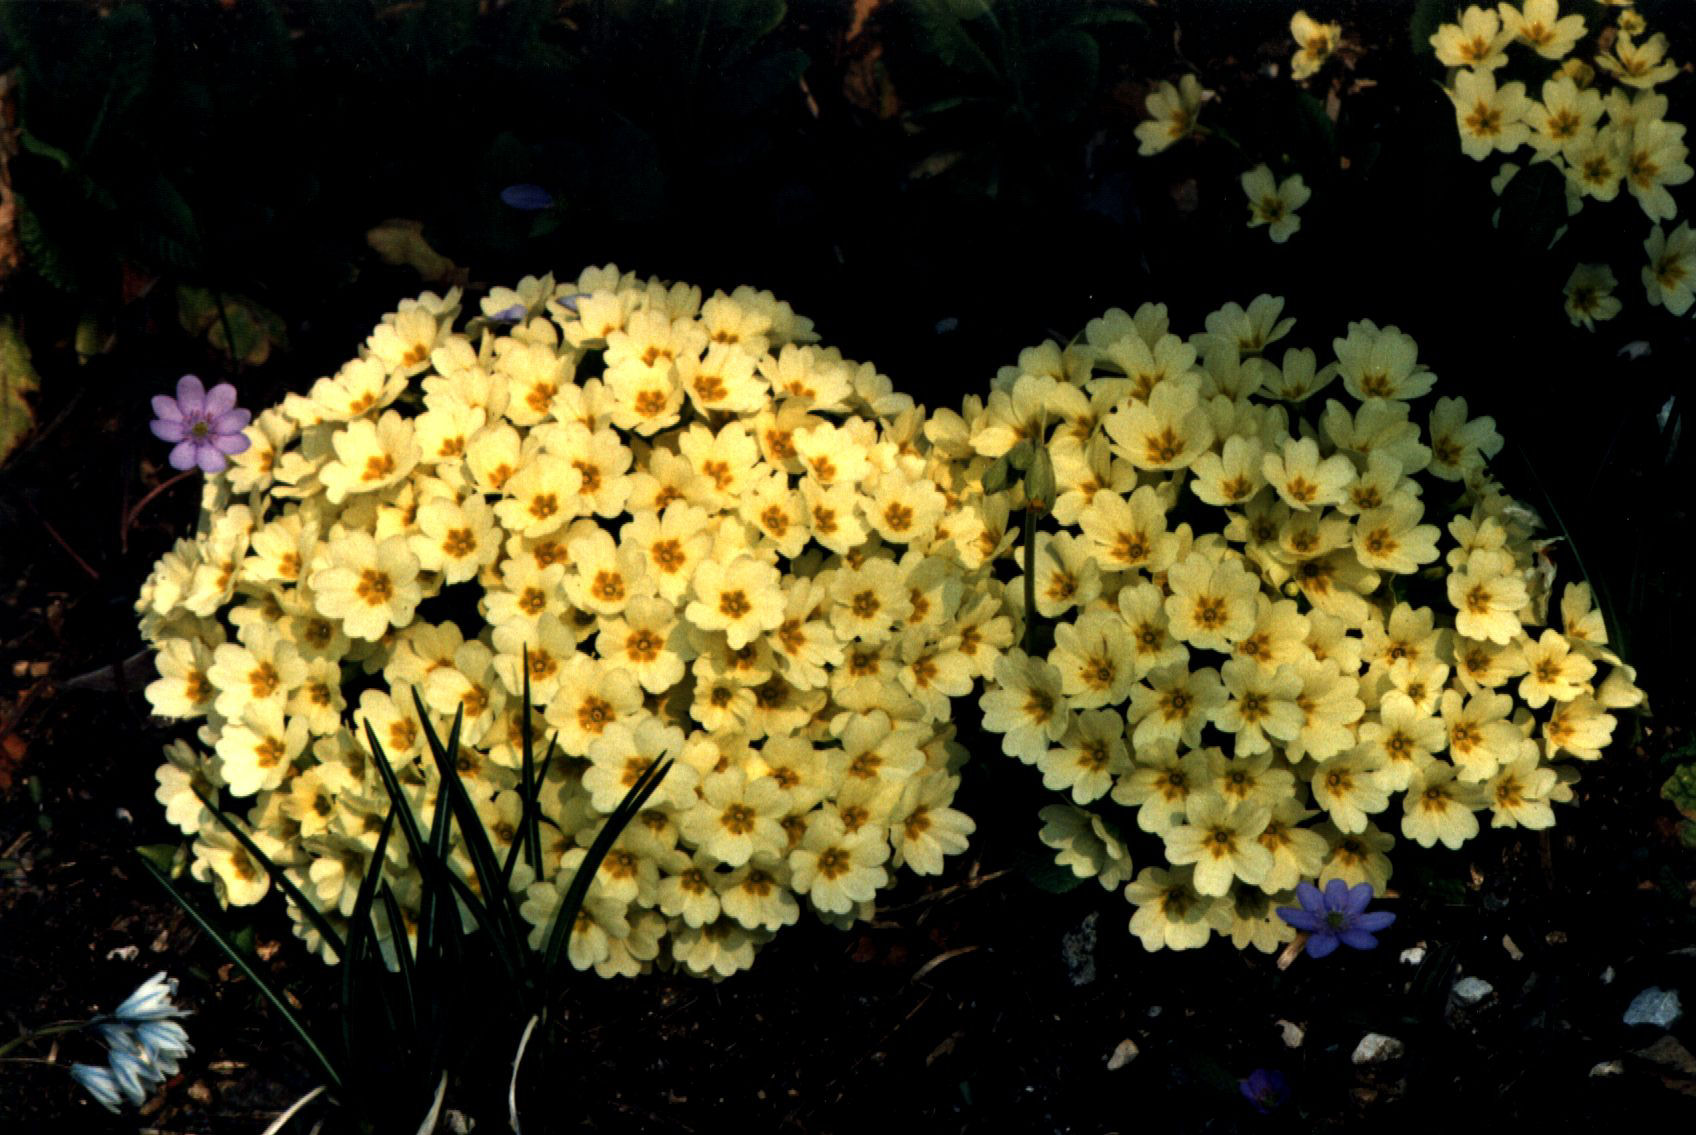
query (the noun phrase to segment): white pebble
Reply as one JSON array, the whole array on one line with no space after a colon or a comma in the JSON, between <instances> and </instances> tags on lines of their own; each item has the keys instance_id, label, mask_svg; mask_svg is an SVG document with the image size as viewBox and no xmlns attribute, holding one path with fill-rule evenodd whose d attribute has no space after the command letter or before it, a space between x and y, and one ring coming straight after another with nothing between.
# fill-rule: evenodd
<instances>
[{"instance_id":1,"label":"white pebble","mask_svg":"<svg viewBox=\"0 0 1696 1135\"><path fill-rule=\"evenodd\" d=\"M1622 1075L1624 1071L1623 1063L1618 1060L1598 1062L1590 1071L1589 1076L1598 1077Z\"/></svg>"},{"instance_id":2,"label":"white pebble","mask_svg":"<svg viewBox=\"0 0 1696 1135\"><path fill-rule=\"evenodd\" d=\"M1107 1070L1115 1071L1123 1067L1136 1058L1139 1053L1139 1048L1133 1040L1128 1038L1121 1041L1107 1061Z\"/></svg>"},{"instance_id":3,"label":"white pebble","mask_svg":"<svg viewBox=\"0 0 1696 1135\"><path fill-rule=\"evenodd\" d=\"M1652 987L1640 992L1624 1013L1624 1023L1631 1025L1649 1025L1662 1028L1670 1026L1682 1014L1678 992Z\"/></svg>"},{"instance_id":4,"label":"white pebble","mask_svg":"<svg viewBox=\"0 0 1696 1135\"><path fill-rule=\"evenodd\" d=\"M1488 982L1476 977L1466 977L1457 982L1452 989L1452 996L1458 1002L1464 1005L1476 1005L1493 993L1493 988Z\"/></svg>"},{"instance_id":5,"label":"white pebble","mask_svg":"<svg viewBox=\"0 0 1696 1135\"><path fill-rule=\"evenodd\" d=\"M1281 1030L1283 1042L1288 1048L1297 1048L1301 1046L1305 1038L1305 1032L1303 1028L1291 1021L1281 1019L1276 1022Z\"/></svg>"},{"instance_id":6,"label":"white pebble","mask_svg":"<svg viewBox=\"0 0 1696 1135\"><path fill-rule=\"evenodd\" d=\"M1423 946L1414 946L1403 951L1399 959L1403 964L1418 965L1425 959L1426 951Z\"/></svg>"},{"instance_id":7,"label":"white pebble","mask_svg":"<svg viewBox=\"0 0 1696 1135\"><path fill-rule=\"evenodd\" d=\"M1398 1058L1405 1052L1405 1045L1400 1040L1383 1034L1369 1033L1360 1041L1351 1058L1352 1062L1357 1065L1387 1062Z\"/></svg>"}]
</instances>

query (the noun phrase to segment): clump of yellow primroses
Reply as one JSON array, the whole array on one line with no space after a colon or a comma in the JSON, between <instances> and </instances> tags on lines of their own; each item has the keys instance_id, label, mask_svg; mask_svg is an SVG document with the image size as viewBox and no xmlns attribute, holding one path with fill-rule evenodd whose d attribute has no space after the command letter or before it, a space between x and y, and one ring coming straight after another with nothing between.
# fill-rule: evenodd
<instances>
[{"instance_id":1,"label":"clump of yellow primroses","mask_svg":"<svg viewBox=\"0 0 1696 1135\"><path fill-rule=\"evenodd\" d=\"M465 322L458 290L402 303L377 326L356 358L252 423L249 449L206 484L200 530L159 561L137 605L161 675L146 691L157 714L199 724L195 740L170 746L156 795L193 846L191 870L231 905L260 901L269 880L196 799L196 787L242 810L257 842L331 918L346 916L368 871L383 870L407 915L419 901L417 869L394 841L383 864L370 861L388 802L361 731L369 722L419 816L430 817L440 783L412 702L418 691L440 736L463 714L458 770L499 853L517 837L523 720L558 749L541 790L545 871L526 885L525 914L541 934L591 840L643 770L666 758L677 763L602 863L568 944L576 968L627 976L660 964L720 977L749 966L756 948L808 907L836 925L867 918L898 868L932 875L964 848L974 823L952 807L963 751L953 740L949 703L990 671L1016 632L989 566L1007 537L1007 504L967 477L965 432L956 415L929 418L879 372L818 344L810 322L768 293L745 287L724 295L605 268L496 289ZM474 887L472 863L462 846L449 855Z\"/></svg>"},{"instance_id":2,"label":"clump of yellow primroses","mask_svg":"<svg viewBox=\"0 0 1696 1135\"><path fill-rule=\"evenodd\" d=\"M1643 245L1649 261L1640 269L1647 300L1681 316L1696 302L1696 238L1684 221L1669 233L1662 226L1675 220L1679 210L1670 190L1696 177L1687 161L1686 126L1668 119L1669 102L1655 88L1678 73L1663 33L1649 34L1644 18L1627 4L1614 6L1613 23L1592 30L1578 12L1562 13L1559 0L1523 0L1523 4L1465 8L1457 24L1444 24L1429 39L1439 61L1450 69L1448 86L1463 152L1477 160L1529 150L1530 163L1549 162L1565 176L1568 214L1578 214L1586 202L1613 202L1625 190L1653 224ZM1566 288L1568 314L1574 324L1590 327L1617 314L1622 304L1612 295L1615 279L1607 265L1579 264ZM1534 98L1522 81L1498 83L1495 73L1509 62L1511 53L1541 63L1546 75ZM1492 184L1499 194L1521 167L1505 162Z\"/></svg>"},{"instance_id":3,"label":"clump of yellow primroses","mask_svg":"<svg viewBox=\"0 0 1696 1135\"><path fill-rule=\"evenodd\" d=\"M1174 332L1163 304L1107 312L1070 345L1042 344L999 373L987 402L967 401L970 446L985 459L1027 443L1050 455L1054 480L1052 519L1012 560L1031 564L1034 616L1053 626L1052 645L1002 654L981 699L985 723L1007 754L1036 767L1058 799L1042 809L1042 838L1073 873L1123 891L1136 910L1130 926L1148 949L1199 947L1215 933L1270 953L1295 932L1273 914L1301 881L1387 884L1397 841L1457 848L1488 825L1548 828L1576 776L1572 762L1598 759L1616 727L1612 712L1641 702L1632 671L1613 653L1587 584L1556 585L1537 517L1492 480L1486 463L1504 444L1491 418L1472 415L1464 398L1440 396L1413 340L1395 327L1356 321L1325 350L1285 344L1294 324L1278 298L1217 310L1187 339ZM1023 577L1007 593L1022 609Z\"/></svg>"}]
</instances>

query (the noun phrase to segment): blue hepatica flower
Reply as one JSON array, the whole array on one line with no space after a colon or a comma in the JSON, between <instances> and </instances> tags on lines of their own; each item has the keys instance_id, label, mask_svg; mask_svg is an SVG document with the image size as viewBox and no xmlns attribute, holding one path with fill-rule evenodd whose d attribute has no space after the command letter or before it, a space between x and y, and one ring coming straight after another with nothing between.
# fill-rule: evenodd
<instances>
[{"instance_id":1,"label":"blue hepatica flower","mask_svg":"<svg viewBox=\"0 0 1696 1135\"><path fill-rule=\"evenodd\" d=\"M1269 1114L1284 1103L1289 1094L1287 1081L1280 1071L1261 1068L1255 1070L1246 1078L1238 1082L1240 1092L1261 1115Z\"/></svg>"},{"instance_id":2,"label":"blue hepatica flower","mask_svg":"<svg viewBox=\"0 0 1696 1135\"><path fill-rule=\"evenodd\" d=\"M1351 888L1342 879L1331 879L1322 892L1310 883L1299 883L1295 892L1301 908L1277 907L1277 914L1290 925L1309 934L1305 950L1315 958L1327 956L1342 943L1356 949L1369 949L1378 945L1373 933L1389 927L1396 920L1393 913L1365 911L1374 894L1371 884L1363 882Z\"/></svg>"},{"instance_id":3,"label":"blue hepatica flower","mask_svg":"<svg viewBox=\"0 0 1696 1135\"><path fill-rule=\"evenodd\" d=\"M555 199L546 189L538 185L529 183L521 183L508 186L500 192L500 198L508 206L519 211L536 212L552 208Z\"/></svg>"},{"instance_id":4,"label":"blue hepatica flower","mask_svg":"<svg viewBox=\"0 0 1696 1135\"><path fill-rule=\"evenodd\" d=\"M515 323L523 320L528 311L523 304L514 304L489 316L492 321L497 322Z\"/></svg>"}]
</instances>

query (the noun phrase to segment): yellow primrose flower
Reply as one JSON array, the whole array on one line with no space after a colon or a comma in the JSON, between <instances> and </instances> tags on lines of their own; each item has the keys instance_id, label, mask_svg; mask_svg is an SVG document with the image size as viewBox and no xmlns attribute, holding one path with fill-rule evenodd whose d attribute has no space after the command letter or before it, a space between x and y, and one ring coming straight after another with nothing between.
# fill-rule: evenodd
<instances>
[{"instance_id":1,"label":"yellow primrose flower","mask_svg":"<svg viewBox=\"0 0 1696 1135\"><path fill-rule=\"evenodd\" d=\"M1607 264L1576 264L1563 289L1565 300L1564 307L1573 325L1593 330L1596 322L1612 319L1622 310L1622 302L1613 294L1617 281L1612 270Z\"/></svg>"},{"instance_id":2,"label":"yellow primrose flower","mask_svg":"<svg viewBox=\"0 0 1696 1135\"><path fill-rule=\"evenodd\" d=\"M1164 604L1171 632L1177 639L1197 648L1229 652L1234 644L1253 632L1257 614L1255 598L1259 588L1254 577L1238 560L1228 559L1215 562L1203 553L1193 553L1170 568L1167 578L1170 594Z\"/></svg>"},{"instance_id":3,"label":"yellow primrose flower","mask_svg":"<svg viewBox=\"0 0 1696 1135\"><path fill-rule=\"evenodd\" d=\"M1201 103L1211 92L1204 91L1196 75L1183 75L1177 87L1162 80L1144 102L1151 119L1136 125L1135 134L1139 141L1139 154L1147 156L1159 153L1195 131Z\"/></svg>"},{"instance_id":4,"label":"yellow primrose flower","mask_svg":"<svg viewBox=\"0 0 1696 1135\"><path fill-rule=\"evenodd\" d=\"M1199 380L1187 375L1170 378L1155 387L1146 402L1137 401L1117 407L1102 424L1114 444L1114 451L1140 470L1162 471L1188 467L1211 443L1215 434L1208 416L1200 404Z\"/></svg>"},{"instance_id":5,"label":"yellow primrose flower","mask_svg":"<svg viewBox=\"0 0 1696 1135\"><path fill-rule=\"evenodd\" d=\"M1480 831L1475 811L1484 805L1483 794L1479 785L1461 783L1455 779L1455 770L1439 761L1423 768L1410 782L1404 800L1404 812L1401 824L1402 834L1427 849L1439 842L1451 850L1457 850Z\"/></svg>"},{"instance_id":6,"label":"yellow primrose flower","mask_svg":"<svg viewBox=\"0 0 1696 1135\"><path fill-rule=\"evenodd\" d=\"M1349 323L1347 337L1332 340L1338 368L1347 391L1359 400L1382 399L1409 401L1429 393L1437 377L1418 362L1416 342L1393 325L1379 328L1371 319Z\"/></svg>"},{"instance_id":7,"label":"yellow primrose flower","mask_svg":"<svg viewBox=\"0 0 1696 1135\"><path fill-rule=\"evenodd\" d=\"M995 664L995 683L988 688L980 700L985 730L1002 734L1002 752L1033 765L1049 747L1064 736L1070 724L1071 711L1063 697L1061 674L1046 661L1029 657L1022 650L1014 649L1002 654Z\"/></svg>"},{"instance_id":8,"label":"yellow primrose flower","mask_svg":"<svg viewBox=\"0 0 1696 1135\"><path fill-rule=\"evenodd\" d=\"M1611 53L1599 54L1595 60L1597 67L1613 76L1620 83L1639 89L1649 89L1672 78L1679 71L1676 63L1666 58L1667 42L1663 34L1657 33L1640 45L1635 43L1630 32L1622 29L1615 38Z\"/></svg>"},{"instance_id":9,"label":"yellow primrose flower","mask_svg":"<svg viewBox=\"0 0 1696 1135\"><path fill-rule=\"evenodd\" d=\"M1362 513L1356 520L1352 545L1361 563L1370 569L1408 575L1438 558L1436 542L1441 532L1436 526L1418 523L1423 515L1423 505L1404 499L1387 506Z\"/></svg>"},{"instance_id":10,"label":"yellow primrose flower","mask_svg":"<svg viewBox=\"0 0 1696 1135\"><path fill-rule=\"evenodd\" d=\"M404 536L392 536L379 544L364 532L352 532L322 548L309 579L317 611L329 618L340 620L342 628L350 638L377 640L392 626L405 626L424 595L418 579L420 564Z\"/></svg>"},{"instance_id":11,"label":"yellow primrose flower","mask_svg":"<svg viewBox=\"0 0 1696 1135\"><path fill-rule=\"evenodd\" d=\"M1687 183L1696 173L1685 161L1688 151L1682 140L1685 130L1682 125L1660 121L1646 121L1636 125L1632 132L1625 160L1625 184L1651 220L1671 220L1676 214L1676 205L1666 187Z\"/></svg>"},{"instance_id":12,"label":"yellow primrose flower","mask_svg":"<svg viewBox=\"0 0 1696 1135\"><path fill-rule=\"evenodd\" d=\"M1134 726L1133 745L1137 750L1164 741L1192 747L1199 743L1202 730L1228 696L1216 670L1208 668L1192 672L1180 664L1157 670L1148 675L1147 682L1133 687L1126 719Z\"/></svg>"},{"instance_id":13,"label":"yellow primrose flower","mask_svg":"<svg viewBox=\"0 0 1696 1135\"><path fill-rule=\"evenodd\" d=\"M1377 774L1382 765L1363 747L1322 761L1312 775L1311 787L1315 802L1326 811L1338 830L1346 834L1360 833L1367 827L1367 815L1383 811L1388 805L1387 790Z\"/></svg>"},{"instance_id":14,"label":"yellow primrose flower","mask_svg":"<svg viewBox=\"0 0 1696 1135\"><path fill-rule=\"evenodd\" d=\"M1380 785L1390 792L1404 791L1424 767L1436 759L1436 754L1447 745L1448 735L1441 719L1420 710L1410 698L1398 691L1389 691L1380 702L1376 720L1363 722L1359 731L1359 741L1371 759L1379 763L1377 776Z\"/></svg>"},{"instance_id":15,"label":"yellow primrose flower","mask_svg":"<svg viewBox=\"0 0 1696 1135\"><path fill-rule=\"evenodd\" d=\"M1274 894L1294 887L1299 880L1315 878L1322 869L1329 847L1324 835L1299 825L1318 814L1303 807L1294 795L1286 795L1271 807L1269 822L1256 840L1272 855L1272 865L1260 885L1263 890Z\"/></svg>"},{"instance_id":16,"label":"yellow primrose flower","mask_svg":"<svg viewBox=\"0 0 1696 1135\"><path fill-rule=\"evenodd\" d=\"M1696 235L1684 221L1669 235L1658 224L1654 227L1644 245L1649 261L1642 271L1642 278L1648 300L1652 304L1664 306L1671 315L1683 316L1696 300L1696 239Z\"/></svg>"},{"instance_id":17,"label":"yellow primrose flower","mask_svg":"<svg viewBox=\"0 0 1696 1135\"><path fill-rule=\"evenodd\" d=\"M414 437L412 424L393 411L388 411L375 423L366 417L354 420L330 437L337 458L320 469L320 477L330 503L341 503L349 493L364 493L384 489L404 479L420 460L420 450Z\"/></svg>"},{"instance_id":18,"label":"yellow primrose flower","mask_svg":"<svg viewBox=\"0 0 1696 1135\"><path fill-rule=\"evenodd\" d=\"M693 601L686 606L685 615L691 624L704 631L724 631L731 649L739 649L766 632L776 629L783 620L784 603L779 572L773 567L744 554L726 564L708 558L697 568L692 584Z\"/></svg>"},{"instance_id":19,"label":"yellow primrose flower","mask_svg":"<svg viewBox=\"0 0 1696 1135\"><path fill-rule=\"evenodd\" d=\"M1540 157L1574 154L1593 138L1603 113L1602 97L1597 91L1580 88L1571 78L1558 77L1543 82L1540 102L1528 102L1525 120L1531 131L1527 141Z\"/></svg>"},{"instance_id":20,"label":"yellow primrose flower","mask_svg":"<svg viewBox=\"0 0 1696 1135\"><path fill-rule=\"evenodd\" d=\"M1448 735L1448 752L1461 780L1474 783L1486 780L1493 776L1501 763L1512 758L1517 751L1520 735L1509 719L1513 706L1512 698L1484 691L1467 698L1459 691L1451 689L1444 692L1441 702L1441 716Z\"/></svg>"},{"instance_id":21,"label":"yellow primrose flower","mask_svg":"<svg viewBox=\"0 0 1696 1135\"><path fill-rule=\"evenodd\" d=\"M918 875L936 875L942 873L944 857L965 851L968 836L977 829L971 818L951 806L959 785L959 778L939 773L933 773L908 782L903 791L901 801L891 818L892 867L906 866Z\"/></svg>"},{"instance_id":22,"label":"yellow primrose flower","mask_svg":"<svg viewBox=\"0 0 1696 1135\"><path fill-rule=\"evenodd\" d=\"M1112 491L1099 491L1078 515L1077 524L1102 571L1121 571L1140 567L1150 571L1163 571L1170 567L1178 547L1178 538L1166 528L1167 503L1152 486L1140 486L1128 498Z\"/></svg>"},{"instance_id":23,"label":"yellow primrose flower","mask_svg":"<svg viewBox=\"0 0 1696 1135\"><path fill-rule=\"evenodd\" d=\"M1210 758L1216 750L1190 751L1180 758L1176 742L1166 741L1145 745L1133 742L1134 767L1130 774L1119 778L1112 791L1113 802L1138 809L1138 826L1142 830L1159 836L1184 821L1186 803L1190 793L1205 790L1211 781Z\"/></svg>"},{"instance_id":24,"label":"yellow primrose flower","mask_svg":"<svg viewBox=\"0 0 1696 1135\"><path fill-rule=\"evenodd\" d=\"M1197 948L1206 944L1212 933L1210 914L1212 903L1198 894L1192 883L1193 870L1180 867L1170 872L1159 868L1146 868L1125 888L1125 898L1137 908L1130 924L1131 932L1140 939L1145 949L1151 952L1164 948L1176 950Z\"/></svg>"},{"instance_id":25,"label":"yellow primrose flower","mask_svg":"<svg viewBox=\"0 0 1696 1135\"><path fill-rule=\"evenodd\" d=\"M1286 743L1284 752L1291 762L1307 756L1322 761L1352 747L1355 741L1354 726L1365 711L1365 704L1359 696L1360 682L1351 672L1346 673L1338 661L1306 658L1292 664L1301 684L1294 700L1302 715L1300 731Z\"/></svg>"},{"instance_id":26,"label":"yellow primrose flower","mask_svg":"<svg viewBox=\"0 0 1696 1135\"><path fill-rule=\"evenodd\" d=\"M1559 17L1558 0L1524 0L1519 9L1505 2L1498 6L1504 32L1512 35L1514 39L1530 46L1544 59L1560 60L1570 53L1577 42L1585 34L1586 26L1582 16L1575 14Z\"/></svg>"},{"instance_id":27,"label":"yellow primrose flower","mask_svg":"<svg viewBox=\"0 0 1696 1135\"><path fill-rule=\"evenodd\" d=\"M1043 786L1051 791L1069 791L1074 802L1083 806L1108 794L1116 777L1130 772L1132 767L1124 736L1123 720L1118 713L1108 710L1084 710L1077 715L1057 747L1048 749L1035 763L1043 775Z\"/></svg>"},{"instance_id":28,"label":"yellow primrose flower","mask_svg":"<svg viewBox=\"0 0 1696 1135\"><path fill-rule=\"evenodd\" d=\"M1273 855L1257 840L1270 820L1270 809L1258 803L1229 804L1215 791L1202 791L1191 794L1186 803L1186 822L1163 833L1167 860L1174 865L1194 864L1193 886L1199 895L1224 896L1235 879L1254 885L1261 883L1273 867Z\"/></svg>"},{"instance_id":29,"label":"yellow primrose flower","mask_svg":"<svg viewBox=\"0 0 1696 1135\"><path fill-rule=\"evenodd\" d=\"M1450 68L1475 68L1488 72L1507 63L1505 47L1514 37L1514 31L1504 28L1496 12L1476 6L1470 6L1462 12L1460 24L1444 24L1428 39L1439 61Z\"/></svg>"},{"instance_id":30,"label":"yellow primrose flower","mask_svg":"<svg viewBox=\"0 0 1696 1135\"><path fill-rule=\"evenodd\" d=\"M1601 751L1611 739L1617 720L1605 711L1592 695L1584 694L1570 701L1553 705L1543 731L1548 756L1552 757L1559 752L1567 752L1578 758L1590 760L1600 759Z\"/></svg>"},{"instance_id":31,"label":"yellow primrose flower","mask_svg":"<svg viewBox=\"0 0 1696 1135\"><path fill-rule=\"evenodd\" d=\"M1277 183L1268 166L1262 164L1243 174L1239 180L1249 200L1249 227L1268 226L1271 241L1282 244L1299 229L1301 221L1295 212L1310 199L1311 193L1297 173Z\"/></svg>"},{"instance_id":32,"label":"yellow primrose flower","mask_svg":"<svg viewBox=\"0 0 1696 1135\"><path fill-rule=\"evenodd\" d=\"M1596 671L1595 663L1583 654L1573 651L1567 639L1554 629L1545 629L1538 640L1526 642L1520 647L1528 670L1518 686L1519 698L1531 709L1540 709L1552 700L1560 702L1570 701L1589 690Z\"/></svg>"},{"instance_id":33,"label":"yellow primrose flower","mask_svg":"<svg viewBox=\"0 0 1696 1135\"><path fill-rule=\"evenodd\" d=\"M850 835L836 809L827 806L811 818L800 846L788 854L795 892L806 894L815 908L826 913L846 914L854 909L855 904L870 901L887 881L887 873L883 865L889 858L889 847L881 831L864 830Z\"/></svg>"},{"instance_id":34,"label":"yellow primrose flower","mask_svg":"<svg viewBox=\"0 0 1696 1135\"><path fill-rule=\"evenodd\" d=\"M1059 623L1054 629L1055 646L1047 658L1061 675L1062 690L1076 709L1092 709L1123 702L1136 679L1132 644L1123 636L1123 623L1115 613L1098 609L1088 612L1072 623Z\"/></svg>"},{"instance_id":35,"label":"yellow primrose flower","mask_svg":"<svg viewBox=\"0 0 1696 1135\"><path fill-rule=\"evenodd\" d=\"M1303 727L1305 716L1296 699L1302 688L1302 680L1294 668L1285 666L1270 672L1247 659L1233 658L1221 666L1221 677L1229 698L1214 710L1212 720L1216 727L1235 736L1235 755L1240 758L1268 752L1274 740L1282 744L1294 739Z\"/></svg>"},{"instance_id":36,"label":"yellow primrose flower","mask_svg":"<svg viewBox=\"0 0 1696 1135\"><path fill-rule=\"evenodd\" d=\"M1553 826L1555 817L1549 799L1558 779L1555 770L1540 766L1537 748L1534 743L1529 754L1503 766L1497 775L1483 785L1484 798L1492 813L1492 827L1521 827L1533 830L1545 829Z\"/></svg>"},{"instance_id":37,"label":"yellow primrose flower","mask_svg":"<svg viewBox=\"0 0 1696 1135\"><path fill-rule=\"evenodd\" d=\"M1290 32L1297 46L1291 61L1291 77L1298 81L1305 80L1317 72L1331 56L1342 38L1341 24L1316 22L1303 11L1299 10L1291 17Z\"/></svg>"},{"instance_id":38,"label":"yellow primrose flower","mask_svg":"<svg viewBox=\"0 0 1696 1135\"><path fill-rule=\"evenodd\" d=\"M1498 151L1510 153L1528 140L1531 129L1523 122L1530 108L1523 82L1513 81L1498 89L1494 77L1487 71L1464 70L1457 74L1449 96L1454 106L1461 137L1462 151L1479 161Z\"/></svg>"},{"instance_id":39,"label":"yellow primrose flower","mask_svg":"<svg viewBox=\"0 0 1696 1135\"><path fill-rule=\"evenodd\" d=\"M1134 676L1139 679L1146 677L1152 670L1187 663L1189 656L1189 649L1172 636L1164 607L1165 597L1159 588L1148 583L1125 587L1118 593L1118 610L1128 636Z\"/></svg>"},{"instance_id":40,"label":"yellow primrose flower","mask_svg":"<svg viewBox=\"0 0 1696 1135\"><path fill-rule=\"evenodd\" d=\"M1080 878L1094 879L1107 890L1111 891L1130 878L1133 868L1128 852L1114 830L1099 817L1083 809L1064 805L1051 805L1038 812L1043 825L1039 832L1039 840L1056 851L1055 864L1067 868Z\"/></svg>"},{"instance_id":41,"label":"yellow primrose flower","mask_svg":"<svg viewBox=\"0 0 1696 1135\"><path fill-rule=\"evenodd\" d=\"M1519 612L1525 608L1529 598L1524 580L1505 554L1480 552L1469 558L1464 569L1450 574L1447 583L1448 598L1456 610L1455 626L1458 633L1469 638L1483 639L1501 645L1512 641L1521 631Z\"/></svg>"},{"instance_id":42,"label":"yellow primrose flower","mask_svg":"<svg viewBox=\"0 0 1696 1135\"><path fill-rule=\"evenodd\" d=\"M1321 460L1317 442L1310 438L1286 441L1281 451L1264 455L1261 473L1289 508L1304 511L1337 504L1344 500L1348 487L1356 477L1355 467L1346 456L1334 455Z\"/></svg>"}]
</instances>

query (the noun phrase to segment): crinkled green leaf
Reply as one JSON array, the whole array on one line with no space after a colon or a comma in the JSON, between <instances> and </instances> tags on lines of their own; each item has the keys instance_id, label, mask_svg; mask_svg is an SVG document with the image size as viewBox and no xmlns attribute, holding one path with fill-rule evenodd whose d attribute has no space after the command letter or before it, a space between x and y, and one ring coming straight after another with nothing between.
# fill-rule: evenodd
<instances>
[{"instance_id":1,"label":"crinkled green leaf","mask_svg":"<svg viewBox=\"0 0 1696 1135\"><path fill-rule=\"evenodd\" d=\"M33 367L29 350L10 316L0 319L0 461L4 461L18 446L34 424L34 412L30 400L39 388L39 377Z\"/></svg>"}]
</instances>

